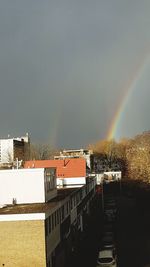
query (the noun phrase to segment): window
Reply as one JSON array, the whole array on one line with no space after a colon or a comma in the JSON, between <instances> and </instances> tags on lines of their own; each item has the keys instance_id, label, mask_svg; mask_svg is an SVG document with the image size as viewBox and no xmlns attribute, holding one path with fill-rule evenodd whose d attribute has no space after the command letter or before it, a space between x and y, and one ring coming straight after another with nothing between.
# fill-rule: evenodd
<instances>
[{"instance_id":1,"label":"window","mask_svg":"<svg viewBox=\"0 0 150 267\"><path fill-rule=\"evenodd\" d=\"M62 220L62 212L60 207L59 209L60 219L60 223Z\"/></svg>"},{"instance_id":2,"label":"window","mask_svg":"<svg viewBox=\"0 0 150 267\"><path fill-rule=\"evenodd\" d=\"M55 228L57 224L57 216L56 212L54 213L55 219Z\"/></svg>"},{"instance_id":3,"label":"window","mask_svg":"<svg viewBox=\"0 0 150 267\"><path fill-rule=\"evenodd\" d=\"M68 215L69 211L69 200L66 204L67 209L66 213L67 212Z\"/></svg>"},{"instance_id":4,"label":"window","mask_svg":"<svg viewBox=\"0 0 150 267\"><path fill-rule=\"evenodd\" d=\"M62 221L64 218L64 204L61 209L62 209Z\"/></svg>"},{"instance_id":5,"label":"window","mask_svg":"<svg viewBox=\"0 0 150 267\"><path fill-rule=\"evenodd\" d=\"M53 170L48 170L47 168L46 175L46 180L47 192L54 189L56 186L56 180L55 171Z\"/></svg>"},{"instance_id":6,"label":"window","mask_svg":"<svg viewBox=\"0 0 150 267\"><path fill-rule=\"evenodd\" d=\"M46 219L45 222L45 234L47 237L48 233L48 219Z\"/></svg>"},{"instance_id":7,"label":"window","mask_svg":"<svg viewBox=\"0 0 150 267\"><path fill-rule=\"evenodd\" d=\"M72 211L73 205L73 197L71 197L70 206Z\"/></svg>"},{"instance_id":8,"label":"window","mask_svg":"<svg viewBox=\"0 0 150 267\"><path fill-rule=\"evenodd\" d=\"M51 217L52 231L54 228L54 214L52 214Z\"/></svg>"},{"instance_id":9,"label":"window","mask_svg":"<svg viewBox=\"0 0 150 267\"><path fill-rule=\"evenodd\" d=\"M49 234L51 231L51 215L48 219L49 227Z\"/></svg>"},{"instance_id":10,"label":"window","mask_svg":"<svg viewBox=\"0 0 150 267\"><path fill-rule=\"evenodd\" d=\"M57 210L57 224L59 224L59 210Z\"/></svg>"}]
</instances>

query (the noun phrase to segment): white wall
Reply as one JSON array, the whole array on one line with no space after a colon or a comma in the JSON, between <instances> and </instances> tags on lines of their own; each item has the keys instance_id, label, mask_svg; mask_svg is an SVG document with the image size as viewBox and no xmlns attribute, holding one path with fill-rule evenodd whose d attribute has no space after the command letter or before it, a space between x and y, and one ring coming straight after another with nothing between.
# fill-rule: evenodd
<instances>
[{"instance_id":1,"label":"white wall","mask_svg":"<svg viewBox=\"0 0 150 267\"><path fill-rule=\"evenodd\" d=\"M64 185L85 185L86 183L86 178L84 177L75 177L71 178L57 178L57 186Z\"/></svg>"},{"instance_id":2,"label":"white wall","mask_svg":"<svg viewBox=\"0 0 150 267\"><path fill-rule=\"evenodd\" d=\"M17 203L17 204L28 203L41 203L45 202L45 197L44 176L44 169L16 169L14 170L1 170L0 173L0 204L12 204L13 198L15 198Z\"/></svg>"},{"instance_id":3,"label":"white wall","mask_svg":"<svg viewBox=\"0 0 150 267\"><path fill-rule=\"evenodd\" d=\"M100 174L96 174L96 176L97 184L100 185L102 183L103 179L107 178L106 179L110 177L110 180L114 181L117 181L121 180L121 171L111 171L109 172L105 172ZM112 179L113 176L113 180Z\"/></svg>"},{"instance_id":4,"label":"white wall","mask_svg":"<svg viewBox=\"0 0 150 267\"><path fill-rule=\"evenodd\" d=\"M110 176L111 177L115 180L121 180L121 171L112 171L108 172L104 172L104 176L107 175L105 176Z\"/></svg>"}]
</instances>

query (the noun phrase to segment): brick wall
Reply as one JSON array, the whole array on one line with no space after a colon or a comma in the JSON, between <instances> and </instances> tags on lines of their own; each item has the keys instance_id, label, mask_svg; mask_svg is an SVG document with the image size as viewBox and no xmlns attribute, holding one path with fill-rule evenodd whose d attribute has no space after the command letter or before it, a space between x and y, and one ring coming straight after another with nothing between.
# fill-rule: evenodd
<instances>
[{"instance_id":1,"label":"brick wall","mask_svg":"<svg viewBox=\"0 0 150 267\"><path fill-rule=\"evenodd\" d=\"M0 222L0 266L9 267L46 267L45 243L45 238L44 221L16 221L12 222Z\"/></svg>"}]
</instances>

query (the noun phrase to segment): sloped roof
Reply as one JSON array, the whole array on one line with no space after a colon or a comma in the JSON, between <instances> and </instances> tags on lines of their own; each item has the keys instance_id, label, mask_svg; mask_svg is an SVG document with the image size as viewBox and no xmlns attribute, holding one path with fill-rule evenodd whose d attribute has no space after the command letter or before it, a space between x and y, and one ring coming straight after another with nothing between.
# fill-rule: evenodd
<instances>
[{"instance_id":1,"label":"sloped roof","mask_svg":"<svg viewBox=\"0 0 150 267\"><path fill-rule=\"evenodd\" d=\"M26 161L24 165L24 168L43 168L54 167L56 168L56 172L57 178L65 178L82 177L86 177L86 160L82 158L64 158L66 159L50 160L38 160Z\"/></svg>"}]
</instances>

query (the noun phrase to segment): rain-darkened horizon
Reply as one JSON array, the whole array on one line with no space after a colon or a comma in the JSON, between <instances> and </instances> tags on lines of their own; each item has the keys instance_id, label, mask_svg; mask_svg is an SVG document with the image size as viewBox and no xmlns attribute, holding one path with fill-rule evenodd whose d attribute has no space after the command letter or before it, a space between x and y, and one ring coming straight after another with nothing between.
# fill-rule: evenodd
<instances>
[{"instance_id":1,"label":"rain-darkened horizon","mask_svg":"<svg viewBox=\"0 0 150 267\"><path fill-rule=\"evenodd\" d=\"M82 147L107 137L111 129L116 113L120 112L113 131L114 138L129 137L150 129L149 122L149 113L150 83L149 79L150 65L150 1L142 0L125 1L115 0L88 1L82 0L73 1L66 0L62 1L34 0L8 0L0 2L0 32L1 36L0 55L0 90L1 94L0 103L1 138L9 136L19 136L28 132L32 141L47 143L57 147L68 148L75 148Z\"/></svg>"}]
</instances>

